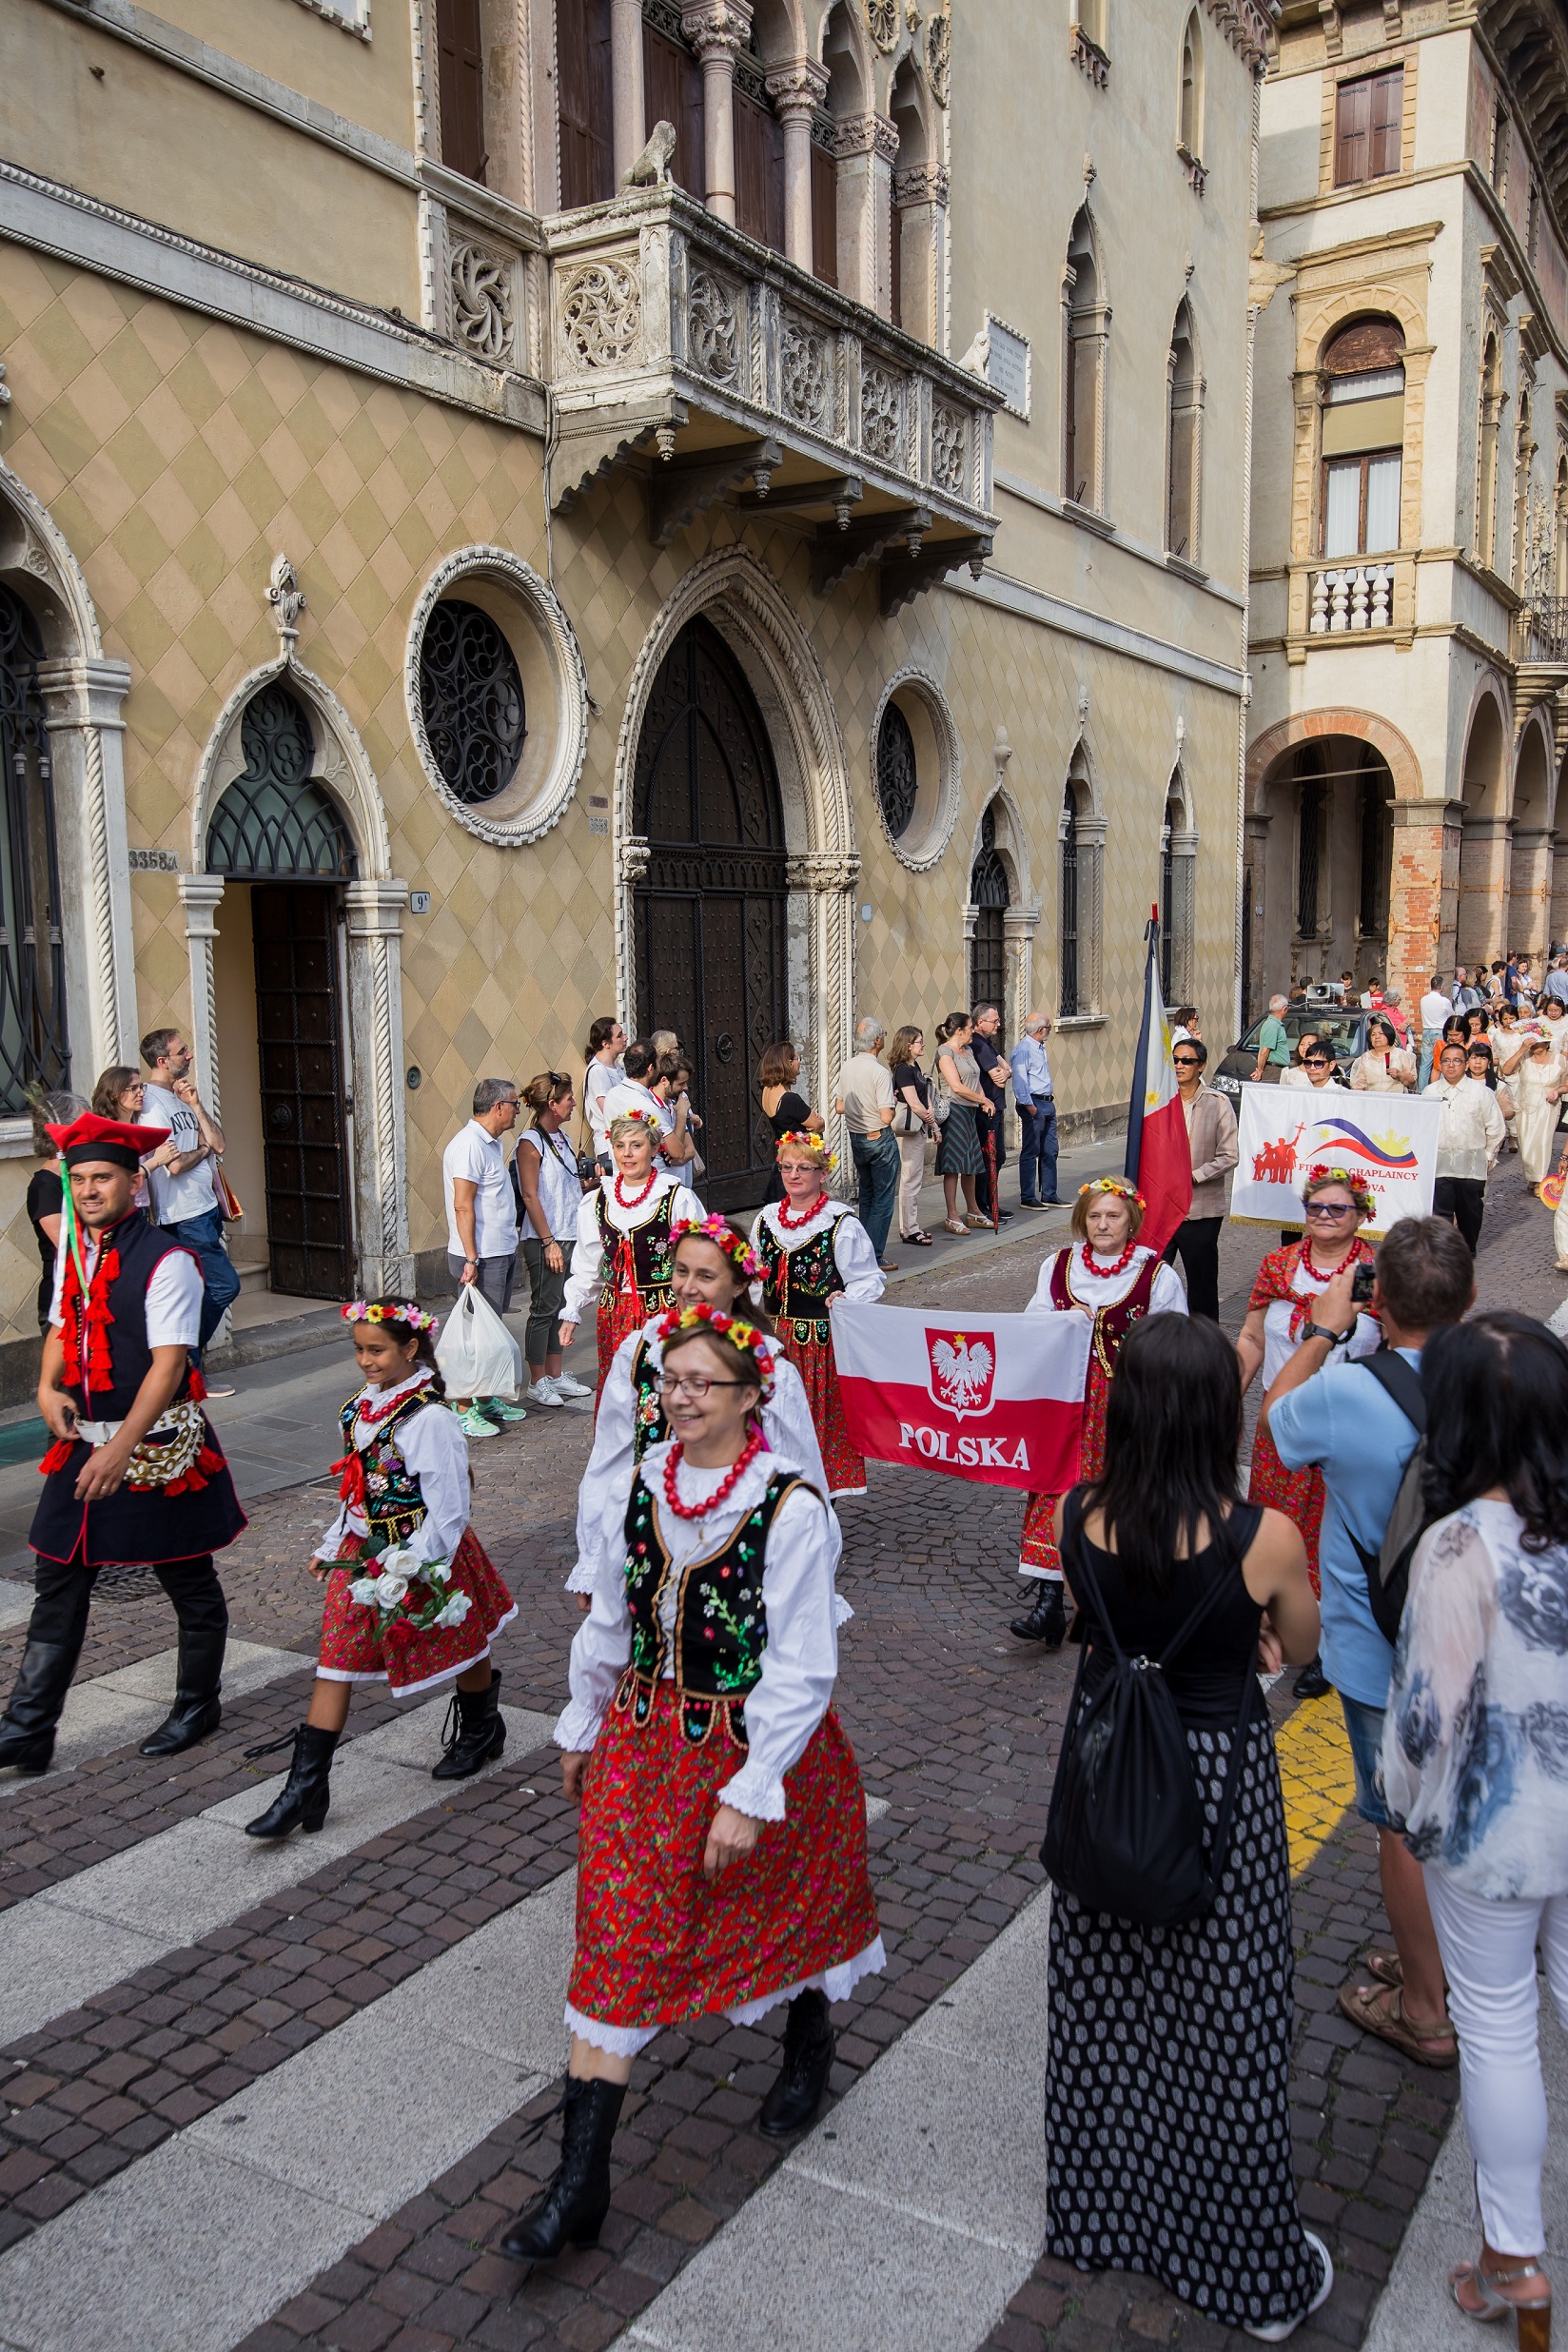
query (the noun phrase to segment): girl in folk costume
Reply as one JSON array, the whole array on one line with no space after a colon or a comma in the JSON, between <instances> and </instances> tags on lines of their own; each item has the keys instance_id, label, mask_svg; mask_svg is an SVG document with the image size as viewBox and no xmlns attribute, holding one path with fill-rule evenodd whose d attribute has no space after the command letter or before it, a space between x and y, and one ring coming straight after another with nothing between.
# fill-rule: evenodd
<instances>
[{"instance_id":1,"label":"girl in folk costume","mask_svg":"<svg viewBox=\"0 0 1568 2352\"><path fill-rule=\"evenodd\" d=\"M849 1205L829 1196L824 1180L838 1165L820 1135L795 1130L779 1139L776 1157L785 1198L762 1208L752 1230L752 1244L763 1267L763 1302L775 1322L784 1351L798 1369L808 1397L832 1496L866 1491L866 1463L850 1440L833 1353L830 1319L833 1301L841 1296L853 1303L875 1303L886 1286L871 1237Z\"/></svg>"},{"instance_id":2,"label":"girl in folk costume","mask_svg":"<svg viewBox=\"0 0 1568 2352\"><path fill-rule=\"evenodd\" d=\"M835 2046L827 2006L885 1963L866 1858L864 1793L853 1755L831 1704L836 1670L832 1511L790 1459L765 1450L757 1417L773 1377L774 1356L755 1328L709 1307L695 1307L663 1339L662 1401L672 1431L617 1480L623 1516L619 1558L601 1557L589 1614L571 1647L571 1702L557 1724L565 1793L581 1801L576 1945L565 2019L574 2038L564 2093L561 2163L553 2180L500 2243L503 2253L532 2262L596 2241L610 2200L609 2151L635 2055L665 2026L693 2015L723 2014L745 2024L788 2002L781 2072L762 2104L761 2128L779 2135L809 2123L822 2099Z\"/></svg>"},{"instance_id":3,"label":"girl in folk costume","mask_svg":"<svg viewBox=\"0 0 1568 2352\"><path fill-rule=\"evenodd\" d=\"M1080 1312L1093 1321L1081 1445L1081 1479L1096 1480L1103 1470L1107 1400L1122 1343L1134 1324L1152 1312L1187 1312L1186 1292L1174 1270L1136 1240L1147 1209L1141 1194L1123 1177L1107 1175L1082 1186L1069 1222L1073 1244L1045 1259L1027 1313ZM1060 1648L1066 1630L1062 1563L1053 1528L1059 1495L1031 1492L1027 1505L1020 1550L1020 1574L1039 1580L1036 1597L1028 1613L1010 1622L1014 1636Z\"/></svg>"},{"instance_id":4,"label":"girl in folk costume","mask_svg":"<svg viewBox=\"0 0 1568 2352\"><path fill-rule=\"evenodd\" d=\"M578 1214L576 1243L559 1321L561 1350L569 1349L588 1303L598 1293L598 1392L601 1394L618 1345L669 1303L669 1247L674 1224L701 1221L706 1213L696 1195L656 1163L658 1131L650 1112L631 1111L610 1122L609 1136L615 1166L583 1200Z\"/></svg>"},{"instance_id":5,"label":"girl in folk costume","mask_svg":"<svg viewBox=\"0 0 1568 2352\"><path fill-rule=\"evenodd\" d=\"M798 1463L808 1482L823 1494L828 1491L811 1409L799 1374L759 1313L748 1304L747 1292L760 1293L762 1267L750 1246L721 1216L715 1215L702 1222L676 1225L672 1241L670 1315L655 1317L618 1346L602 1392L590 1459L578 1490L577 1563L565 1582L586 1612L602 1558L620 1562L625 1477L649 1447L670 1437L660 1392L663 1341L671 1318L697 1304L754 1318L772 1364L772 1384L758 1414L767 1449ZM831 1531L836 1547L837 1520Z\"/></svg>"},{"instance_id":6,"label":"girl in folk costume","mask_svg":"<svg viewBox=\"0 0 1568 2352\"><path fill-rule=\"evenodd\" d=\"M331 1762L356 1683L385 1682L394 1697L420 1696L447 1682L456 1685L436 1779L469 1778L502 1752L506 1727L500 1712L500 1674L490 1665L491 1637L518 1613L515 1603L469 1525L470 1487L466 1440L448 1409L432 1345L438 1320L412 1303L379 1298L344 1305L363 1386L343 1406L342 1509L322 1538L307 1571L326 1585L316 1680L305 1721L287 1739L246 1752L255 1756L293 1742L293 1758L284 1787L245 1834L265 1839L321 1830L328 1810Z\"/></svg>"},{"instance_id":7,"label":"girl in folk costume","mask_svg":"<svg viewBox=\"0 0 1568 2352\"><path fill-rule=\"evenodd\" d=\"M1347 1264L1373 1264L1375 1252L1358 1232L1376 1205L1362 1177L1348 1167L1313 1165L1302 1187L1305 1228L1301 1240L1267 1254L1260 1267L1237 1344L1244 1394L1262 1368L1264 1395L1311 1325L1313 1305L1334 1274ZM1260 1425L1253 1439L1248 1499L1286 1513L1305 1541L1313 1594L1320 1594L1319 1546L1324 1500L1323 1473L1316 1466L1291 1473L1281 1463L1266 1425ZM1373 1354L1382 1339L1378 1322L1369 1311L1361 1313L1344 1345L1346 1360ZM1329 1688L1315 1659L1293 1685L1298 1696L1321 1695Z\"/></svg>"}]
</instances>

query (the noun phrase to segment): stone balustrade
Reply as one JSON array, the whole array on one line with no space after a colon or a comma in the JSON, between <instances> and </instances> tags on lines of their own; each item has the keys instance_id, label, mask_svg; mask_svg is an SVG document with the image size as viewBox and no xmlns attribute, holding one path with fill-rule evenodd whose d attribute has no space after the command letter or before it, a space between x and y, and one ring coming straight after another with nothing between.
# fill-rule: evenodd
<instances>
[{"instance_id":1,"label":"stone balustrade","mask_svg":"<svg viewBox=\"0 0 1568 2352\"><path fill-rule=\"evenodd\" d=\"M1308 634L1316 637L1391 627L1393 622L1394 564L1386 562L1344 564L1311 572Z\"/></svg>"}]
</instances>

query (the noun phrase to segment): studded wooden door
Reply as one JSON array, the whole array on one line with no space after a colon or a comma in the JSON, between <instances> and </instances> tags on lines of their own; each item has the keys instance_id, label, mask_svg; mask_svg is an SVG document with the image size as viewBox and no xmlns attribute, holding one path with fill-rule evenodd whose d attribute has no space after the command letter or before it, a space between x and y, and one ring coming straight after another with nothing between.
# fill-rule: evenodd
<instances>
[{"instance_id":1,"label":"studded wooden door","mask_svg":"<svg viewBox=\"0 0 1568 2352\"><path fill-rule=\"evenodd\" d=\"M353 1287L344 1064L335 891L319 885L259 884L251 888L265 1166L271 1289L298 1296L347 1300Z\"/></svg>"},{"instance_id":2,"label":"studded wooden door","mask_svg":"<svg viewBox=\"0 0 1568 2352\"><path fill-rule=\"evenodd\" d=\"M649 841L649 872L637 891L637 1026L643 1035L656 1028L675 1029L692 1056L694 1103L706 1123L696 1141L708 1167L697 1187L706 1204L723 1210L759 1201L772 1168L771 1132L761 1111L756 1071L768 1044L785 1034L787 885L783 820L776 774L762 715L734 657L710 623L690 623L668 653L651 690L638 745L635 798L637 831Z\"/></svg>"}]
</instances>

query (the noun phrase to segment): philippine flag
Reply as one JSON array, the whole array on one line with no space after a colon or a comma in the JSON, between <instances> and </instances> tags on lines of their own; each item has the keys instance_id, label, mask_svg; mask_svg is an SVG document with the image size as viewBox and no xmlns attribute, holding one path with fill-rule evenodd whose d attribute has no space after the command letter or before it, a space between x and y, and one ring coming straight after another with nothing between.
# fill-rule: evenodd
<instances>
[{"instance_id":1,"label":"philippine flag","mask_svg":"<svg viewBox=\"0 0 1568 2352\"><path fill-rule=\"evenodd\" d=\"M1147 951L1142 1025L1131 1085L1125 1173L1146 1200L1146 1215L1138 1240L1157 1252L1162 1252L1190 1209L1192 1191L1191 1153L1172 1060L1171 1040L1160 986L1158 956L1160 930L1157 910L1147 931Z\"/></svg>"}]
</instances>

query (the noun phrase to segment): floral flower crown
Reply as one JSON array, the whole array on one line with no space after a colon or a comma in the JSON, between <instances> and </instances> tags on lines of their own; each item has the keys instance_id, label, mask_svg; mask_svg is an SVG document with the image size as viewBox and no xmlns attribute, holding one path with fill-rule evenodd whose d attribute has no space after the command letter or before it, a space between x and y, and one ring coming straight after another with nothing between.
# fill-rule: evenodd
<instances>
[{"instance_id":1,"label":"floral flower crown","mask_svg":"<svg viewBox=\"0 0 1568 2352\"><path fill-rule=\"evenodd\" d=\"M411 1303L395 1303L384 1304L356 1299L343 1305L341 1311L343 1320L351 1323L365 1323L378 1325L383 1323L398 1323L415 1330L434 1334L440 1329L440 1318Z\"/></svg>"},{"instance_id":2,"label":"floral flower crown","mask_svg":"<svg viewBox=\"0 0 1568 2352\"><path fill-rule=\"evenodd\" d=\"M680 1331L705 1327L715 1336L725 1340L741 1354L750 1357L760 1376L763 1401L772 1397L774 1382L774 1358L766 1339L756 1326L721 1309L701 1303L680 1309L672 1308L659 1323L658 1335L662 1343Z\"/></svg>"},{"instance_id":3,"label":"floral flower crown","mask_svg":"<svg viewBox=\"0 0 1568 2352\"><path fill-rule=\"evenodd\" d=\"M655 1112L641 1106L634 1106L617 1113L610 1123L611 1128L625 1122L634 1122L657 1128L662 1125Z\"/></svg>"},{"instance_id":4,"label":"floral flower crown","mask_svg":"<svg viewBox=\"0 0 1568 2352\"><path fill-rule=\"evenodd\" d=\"M831 1174L836 1171L839 1164L838 1156L828 1149L822 1137L806 1130L789 1130L778 1137L775 1151L775 1159L782 1157L786 1147L808 1150L819 1159L824 1172Z\"/></svg>"},{"instance_id":5,"label":"floral flower crown","mask_svg":"<svg viewBox=\"0 0 1568 2352\"><path fill-rule=\"evenodd\" d=\"M1135 1202L1139 1208L1147 1213L1147 1202L1141 1192L1127 1179L1112 1174L1099 1177L1083 1184L1079 1188L1079 1198L1093 1193L1108 1193Z\"/></svg>"},{"instance_id":6,"label":"floral flower crown","mask_svg":"<svg viewBox=\"0 0 1568 2352\"><path fill-rule=\"evenodd\" d=\"M724 1253L749 1284L764 1279L765 1269L749 1244L721 1215L715 1213L702 1220L685 1220L673 1225L671 1236L671 1258L683 1238L699 1238L711 1242Z\"/></svg>"},{"instance_id":7,"label":"floral flower crown","mask_svg":"<svg viewBox=\"0 0 1568 2352\"><path fill-rule=\"evenodd\" d=\"M1334 1182L1347 1189L1363 1215L1370 1214L1375 1206L1375 1197L1362 1174L1344 1166L1321 1163L1310 1165L1303 1186L1303 1202L1309 1189Z\"/></svg>"}]
</instances>

